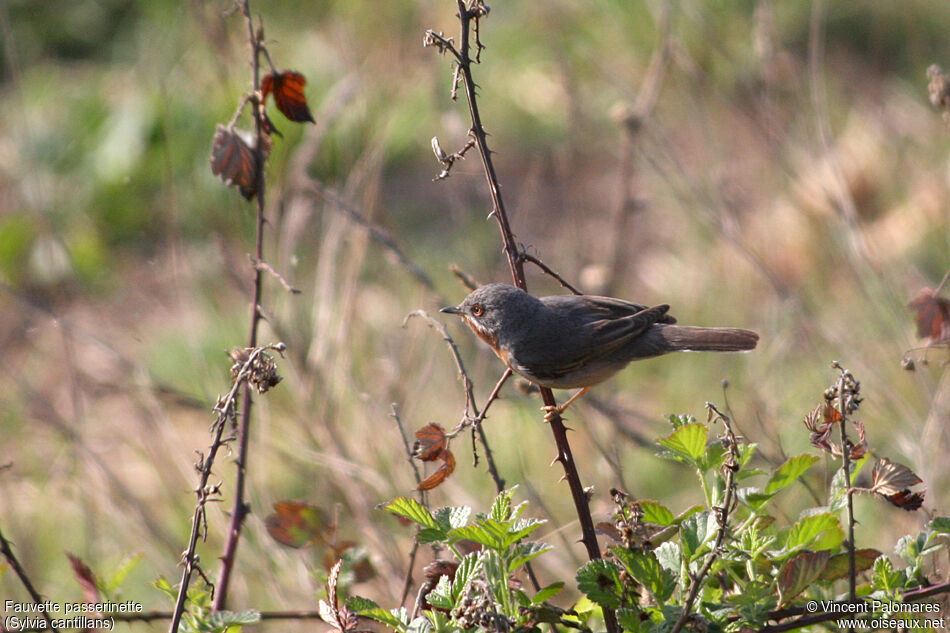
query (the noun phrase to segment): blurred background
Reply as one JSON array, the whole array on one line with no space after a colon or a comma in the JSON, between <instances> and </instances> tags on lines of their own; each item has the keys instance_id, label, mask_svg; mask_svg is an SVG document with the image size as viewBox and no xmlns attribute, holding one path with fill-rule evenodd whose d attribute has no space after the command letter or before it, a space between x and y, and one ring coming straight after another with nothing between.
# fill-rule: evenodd
<instances>
[{"instance_id":1,"label":"blurred background","mask_svg":"<svg viewBox=\"0 0 950 633\"><path fill-rule=\"evenodd\" d=\"M769 471L789 456L812 450L801 421L837 376L829 361L838 360L862 382L861 414L873 452L910 465L927 483L926 510L911 514L864 497L857 503L858 545L890 552L898 535L917 532L931 513L947 513L949 392L945 348L915 353L917 371L903 370L900 360L920 343L907 301L950 269L950 132L928 100L926 68L950 65L950 5L939 0L867 2L555 0L495 3L481 30L480 102L514 231L526 249L580 288L648 304L669 303L681 323L748 327L762 334L757 351L740 355L683 354L637 363L584 398L567 414L582 481L594 487L594 521L609 520L613 485L678 510L703 500L693 472L654 456L669 413L703 415L706 400L729 406L744 436L760 445L757 466ZM45 597L62 602L82 599L63 551L75 553L104 577L139 556L118 593L151 609L173 606L149 584L161 575L177 583L194 504L196 451L207 450L212 405L230 386L228 351L248 338L254 207L210 174L209 153L216 123L227 123L251 82L245 24L226 1L0 2L0 316L0 514L0 526ZM270 107L280 132L268 164L266 258L301 294L293 295L267 276L261 341L285 341L284 381L256 405L247 491L251 506L229 602L233 608L315 608L325 550L284 548L268 535L263 519L280 499L306 499L337 518L339 537L364 545L378 574L355 590L390 607L399 602L412 532L375 505L416 488L391 405L411 432L434 420L448 428L460 421L465 399L454 361L437 332L407 313L456 303L468 293L449 269L454 264L480 282L510 280L475 151L440 182L429 140L436 135L447 152L463 146L469 124L463 100L451 102L451 60L421 46L425 29L456 35L455 3L449 0L327 0L317 3L255 2L276 67L303 72L316 125L293 125ZM502 475L534 516L551 519L540 538L558 547L536 565L542 584L569 577L585 558L574 513L537 400L507 385L484 425ZM483 461L474 469L469 440L455 440L456 472L430 496L433 505L468 504L484 510L495 493ZM457 341L481 405L503 367L461 324L439 315ZM823 500L837 464L824 459L774 507L782 521ZM226 454L215 466L225 502L209 509L209 540L199 553L214 576L231 499L234 466ZM539 295L564 291L529 264L529 287ZM0 573L0 597L25 597L13 573Z\"/></svg>"}]
</instances>

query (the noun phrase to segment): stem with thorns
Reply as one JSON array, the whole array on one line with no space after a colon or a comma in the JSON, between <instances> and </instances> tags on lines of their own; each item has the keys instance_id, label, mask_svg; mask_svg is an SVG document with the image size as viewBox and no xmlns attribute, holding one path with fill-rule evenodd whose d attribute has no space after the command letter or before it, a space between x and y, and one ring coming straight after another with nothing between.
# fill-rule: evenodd
<instances>
[{"instance_id":1,"label":"stem with thorns","mask_svg":"<svg viewBox=\"0 0 950 633\"><path fill-rule=\"evenodd\" d=\"M854 536L854 530L855 524L853 502L854 491L851 484L850 471L850 460L851 444L846 432L847 415L849 407L845 397L846 381L852 375L835 360L832 365L841 372L836 385L838 403L840 438L842 457L842 472L847 502L848 530L849 590L849 600L856 601L856 556Z\"/></svg>"},{"instance_id":2,"label":"stem with thorns","mask_svg":"<svg viewBox=\"0 0 950 633\"><path fill-rule=\"evenodd\" d=\"M0 533L0 554L17 576L29 595L34 604L39 605L43 605L44 601L33 585L25 571L12 550L10 542ZM39 610L51 631L58 632L45 608Z\"/></svg>"},{"instance_id":3,"label":"stem with thorns","mask_svg":"<svg viewBox=\"0 0 950 633\"><path fill-rule=\"evenodd\" d=\"M477 103L476 87L471 68L473 60L470 54L473 20L477 39L479 20L487 14L487 7L479 0L472 0L468 6L464 0L456 0L460 28L459 49L455 48L450 40L431 31L427 31L426 42L439 47L440 51L447 51L455 57L461 81L465 92L472 124L471 132L479 151L492 203L492 210L489 216L495 218L501 234L504 250L514 283L519 289L528 290L524 273L524 262L515 242L501 194L500 187ZM560 415L554 415L549 418L557 449L556 460L562 464L582 530L582 541L591 560L601 558L601 554L590 512L587 496L581 483L566 434L566 428ZM604 611L605 624L609 633L616 633L620 630L614 613L608 609ZM541 395L545 406L553 407L557 404L551 388L541 387ZM477 53L482 49L476 38Z\"/></svg>"},{"instance_id":4,"label":"stem with thorns","mask_svg":"<svg viewBox=\"0 0 950 633\"><path fill-rule=\"evenodd\" d=\"M249 512L249 507L245 499L245 485L247 469L252 402L250 385L245 383L242 396L241 415L238 431L238 451L234 498L224 551L221 557L221 563L213 606L214 611L224 610L230 581L236 560L236 552L244 520ZM264 49L262 29L255 33L249 7L249 0L243 0L240 8L246 22L251 50L254 100L253 109L256 137L257 141L254 148L258 170L256 176L256 240L253 261L263 262L263 238L265 202L264 153L265 134L262 116L263 104L258 102L260 86L260 55ZM261 318L260 308L264 273L261 267L256 265L254 269L253 295L251 307L251 321L247 348L256 348L258 329Z\"/></svg>"}]
</instances>

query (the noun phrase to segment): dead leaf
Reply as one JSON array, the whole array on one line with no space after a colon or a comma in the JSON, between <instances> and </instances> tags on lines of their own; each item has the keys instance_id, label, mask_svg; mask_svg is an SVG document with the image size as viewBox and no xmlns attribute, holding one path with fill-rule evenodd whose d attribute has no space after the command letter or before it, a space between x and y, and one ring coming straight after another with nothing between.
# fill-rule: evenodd
<instances>
[{"instance_id":1,"label":"dead leaf","mask_svg":"<svg viewBox=\"0 0 950 633\"><path fill-rule=\"evenodd\" d=\"M917 314L916 319L918 335L921 338L929 338L931 344L950 341L950 301L937 295L932 288L924 287L909 304L910 308L916 310Z\"/></svg>"},{"instance_id":2,"label":"dead leaf","mask_svg":"<svg viewBox=\"0 0 950 633\"><path fill-rule=\"evenodd\" d=\"M454 456L448 448L442 452L441 456L443 463L437 470L419 484L418 489L422 491L426 491L434 488L441 484L454 470L457 465Z\"/></svg>"},{"instance_id":3,"label":"dead leaf","mask_svg":"<svg viewBox=\"0 0 950 633\"><path fill-rule=\"evenodd\" d=\"M85 602L95 604L100 603L100 594L96 577L89 567L80 559L66 551L66 555L69 560L76 578L79 584L82 589Z\"/></svg>"},{"instance_id":4,"label":"dead leaf","mask_svg":"<svg viewBox=\"0 0 950 633\"><path fill-rule=\"evenodd\" d=\"M262 95L265 101L269 93L273 93L277 108L290 120L296 122L315 122L310 112L303 89L307 82L303 75L295 71L285 71L280 73L270 73L262 79L261 88Z\"/></svg>"},{"instance_id":5,"label":"dead leaf","mask_svg":"<svg viewBox=\"0 0 950 633\"><path fill-rule=\"evenodd\" d=\"M259 167L254 150L234 131L222 125L218 125L214 136L211 154L211 169L213 174L219 176L226 184L238 187L242 195L249 201L257 194L257 182Z\"/></svg>"},{"instance_id":6,"label":"dead leaf","mask_svg":"<svg viewBox=\"0 0 950 633\"><path fill-rule=\"evenodd\" d=\"M269 534L278 542L289 547L300 548L316 543L326 543L329 537L329 532L334 530L327 517L327 513L320 507L301 501L280 501L273 504L274 513L265 517L265 525Z\"/></svg>"},{"instance_id":7,"label":"dead leaf","mask_svg":"<svg viewBox=\"0 0 950 633\"><path fill-rule=\"evenodd\" d=\"M415 434L416 440L412 448L412 452L415 457L422 461L433 461L442 457L442 453L447 449L448 441L445 431L439 424L432 422L418 430Z\"/></svg>"}]
</instances>

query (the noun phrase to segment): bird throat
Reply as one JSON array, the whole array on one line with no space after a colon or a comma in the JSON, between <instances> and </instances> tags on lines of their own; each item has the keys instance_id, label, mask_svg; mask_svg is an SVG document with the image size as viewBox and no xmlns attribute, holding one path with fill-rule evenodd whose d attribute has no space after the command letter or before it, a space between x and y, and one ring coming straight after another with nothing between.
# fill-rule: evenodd
<instances>
[{"instance_id":1,"label":"bird throat","mask_svg":"<svg viewBox=\"0 0 950 633\"><path fill-rule=\"evenodd\" d=\"M477 322L466 315L464 318L465 322L476 335L483 340L506 365L508 364L508 356L507 351L500 348L498 342L498 338L497 334L484 328Z\"/></svg>"}]
</instances>

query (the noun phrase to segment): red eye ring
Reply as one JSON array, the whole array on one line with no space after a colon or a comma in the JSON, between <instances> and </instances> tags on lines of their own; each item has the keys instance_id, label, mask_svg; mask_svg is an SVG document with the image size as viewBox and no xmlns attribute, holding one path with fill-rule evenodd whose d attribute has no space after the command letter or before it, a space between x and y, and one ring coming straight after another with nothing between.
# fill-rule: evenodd
<instances>
[{"instance_id":1,"label":"red eye ring","mask_svg":"<svg viewBox=\"0 0 950 633\"><path fill-rule=\"evenodd\" d=\"M481 317L484 313L484 309L482 305L477 303L472 306L471 311L472 315L476 317Z\"/></svg>"}]
</instances>

